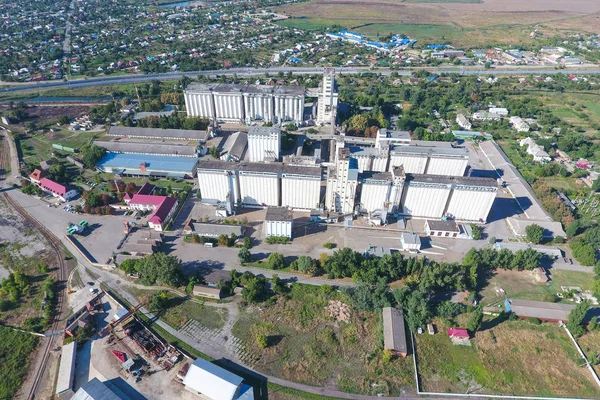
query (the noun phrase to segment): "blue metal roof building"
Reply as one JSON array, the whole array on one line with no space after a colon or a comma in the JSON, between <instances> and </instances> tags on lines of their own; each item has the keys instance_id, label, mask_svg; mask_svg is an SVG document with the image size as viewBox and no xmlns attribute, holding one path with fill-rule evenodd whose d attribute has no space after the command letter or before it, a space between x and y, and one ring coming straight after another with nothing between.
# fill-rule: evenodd
<instances>
[{"instance_id":1,"label":"blue metal roof building","mask_svg":"<svg viewBox=\"0 0 600 400\"><path fill-rule=\"evenodd\" d=\"M103 158L96 166L99 171L104 172L110 172L121 175L130 176L182 177L192 177L195 175L198 159L190 157L168 156L141 154L107 153Z\"/></svg>"}]
</instances>

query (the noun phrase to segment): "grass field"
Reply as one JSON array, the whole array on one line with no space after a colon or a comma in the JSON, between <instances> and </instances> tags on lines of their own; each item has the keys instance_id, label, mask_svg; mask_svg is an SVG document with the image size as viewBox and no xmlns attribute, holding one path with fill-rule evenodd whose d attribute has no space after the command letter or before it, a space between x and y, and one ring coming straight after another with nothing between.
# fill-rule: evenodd
<instances>
[{"instance_id":1,"label":"grass field","mask_svg":"<svg viewBox=\"0 0 600 400\"><path fill-rule=\"evenodd\" d=\"M506 321L490 329L479 331L473 340L471 347L453 345L445 334L443 325L438 325L440 333L433 335L418 335L417 342L418 367L424 390L429 391L464 393L486 393L543 396L561 396L597 398L600 394L588 371L580 366L578 353L563 329L553 324L534 325L526 321Z\"/></svg>"},{"instance_id":2,"label":"grass field","mask_svg":"<svg viewBox=\"0 0 600 400\"><path fill-rule=\"evenodd\" d=\"M233 329L234 335L245 342L247 351L254 355L258 360L255 368L262 372L297 382L311 385L335 387L351 393L399 395L403 388L411 390L413 383L413 371L411 358L397 358L387 363L382 362L382 336L379 314L352 310L350 325L326 316L324 308L330 299L346 300L339 292L326 292L320 288L304 285L293 285L291 292L286 298L278 297L276 303L257 306L251 306L242 311ZM267 336L269 345L264 350L258 346L256 338L263 334Z\"/></svg>"},{"instance_id":3,"label":"grass field","mask_svg":"<svg viewBox=\"0 0 600 400\"><path fill-rule=\"evenodd\" d=\"M594 282L590 274L584 272L553 270L551 276L552 280L546 284L537 283L531 275L526 271L506 271L498 269L494 277L490 279L489 285L480 293L483 295L482 304L487 305L499 302L506 297L521 299L543 301L549 299L551 296L561 292L560 286L578 286L585 290L589 290ZM495 292L495 288L502 288L506 294L505 296L497 296Z\"/></svg>"},{"instance_id":4,"label":"grass field","mask_svg":"<svg viewBox=\"0 0 600 400\"><path fill-rule=\"evenodd\" d=\"M577 339L580 346L590 361L598 354L600 354L600 331L597 330L592 332L588 332L581 337ZM595 372L600 375L600 365L594 365Z\"/></svg>"},{"instance_id":5,"label":"grass field","mask_svg":"<svg viewBox=\"0 0 600 400\"><path fill-rule=\"evenodd\" d=\"M177 329L182 327L191 319L195 320L205 327L210 329L217 330L223 328L228 314L226 309L208 306L187 300L179 301L180 297L171 299L176 305L166 310L160 317L171 326Z\"/></svg>"},{"instance_id":6,"label":"grass field","mask_svg":"<svg viewBox=\"0 0 600 400\"><path fill-rule=\"evenodd\" d=\"M23 382L28 366L28 358L37 346L37 338L32 335L15 331L11 329L0 326L0 361L0 391L0 399L11 399Z\"/></svg>"}]
</instances>

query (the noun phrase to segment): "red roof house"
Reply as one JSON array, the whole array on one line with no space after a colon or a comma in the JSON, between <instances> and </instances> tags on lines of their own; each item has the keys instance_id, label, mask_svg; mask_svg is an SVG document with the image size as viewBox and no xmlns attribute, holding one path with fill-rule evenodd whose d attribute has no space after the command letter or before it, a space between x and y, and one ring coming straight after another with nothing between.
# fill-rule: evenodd
<instances>
[{"instance_id":1,"label":"red roof house","mask_svg":"<svg viewBox=\"0 0 600 400\"><path fill-rule=\"evenodd\" d=\"M451 338L462 339L460 340L469 339L469 336L470 337L467 329L461 328L447 328L447 335Z\"/></svg>"},{"instance_id":2,"label":"red roof house","mask_svg":"<svg viewBox=\"0 0 600 400\"><path fill-rule=\"evenodd\" d=\"M42 170L38 169L35 169L29 176L32 182L39 184L41 180L42 179L47 176L47 171Z\"/></svg>"}]
</instances>

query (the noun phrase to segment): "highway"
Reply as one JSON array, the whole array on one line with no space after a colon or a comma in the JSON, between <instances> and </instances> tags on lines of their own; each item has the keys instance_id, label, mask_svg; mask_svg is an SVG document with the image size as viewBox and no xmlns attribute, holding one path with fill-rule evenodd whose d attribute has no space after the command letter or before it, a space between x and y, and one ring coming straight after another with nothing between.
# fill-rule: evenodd
<instances>
[{"instance_id":1,"label":"highway","mask_svg":"<svg viewBox=\"0 0 600 400\"><path fill-rule=\"evenodd\" d=\"M317 67L275 67L273 68L237 68L221 70L192 71L110 76L64 81L30 82L24 83L6 83L14 86L2 88L0 92L17 92L27 90L36 90L52 88L59 88L76 89L86 87L100 86L116 84L137 83L159 80L163 81L181 79L184 75L193 78L200 76L212 77L223 76L234 76L243 77L264 76L265 74L276 75L281 72L301 75L312 74L322 74L325 68ZM407 76L416 71L425 70L438 75L442 74L477 75L487 76L492 75L547 75L558 74L583 75L600 74L600 67L596 66L589 68L578 67L571 69L561 69L534 67L512 67L502 68L486 69L479 67L420 68L399 70L383 69L371 69L367 67L335 67L336 74L352 74L371 73L385 75L389 75L394 72L402 76Z\"/></svg>"}]
</instances>

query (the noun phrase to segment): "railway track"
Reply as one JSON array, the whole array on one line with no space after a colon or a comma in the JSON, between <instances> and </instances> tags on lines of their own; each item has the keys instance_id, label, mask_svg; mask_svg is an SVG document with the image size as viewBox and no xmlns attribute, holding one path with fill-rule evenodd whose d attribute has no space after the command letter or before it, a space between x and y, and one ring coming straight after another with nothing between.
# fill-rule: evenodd
<instances>
[{"instance_id":1,"label":"railway track","mask_svg":"<svg viewBox=\"0 0 600 400\"><path fill-rule=\"evenodd\" d=\"M4 192L4 196L8 203L21 215L38 229L50 244L56 255L58 267L57 292L57 303L51 331L56 331L60 329L60 317L65 299L64 285L67 276L66 272L66 264L60 248L60 241L57 237L34 218L8 194ZM41 386L43 376L46 370L51 351L56 340L56 336L48 337L46 342L43 346L43 353L41 361L35 368L34 380L30 389L27 395L28 400L35 399L38 392ZM5 162L3 157L0 162Z\"/></svg>"},{"instance_id":2,"label":"railway track","mask_svg":"<svg viewBox=\"0 0 600 400\"><path fill-rule=\"evenodd\" d=\"M2 136L2 141L0 142L1 146L0 153L0 180L6 180L6 169L10 164L10 155L8 138L6 136Z\"/></svg>"}]
</instances>

